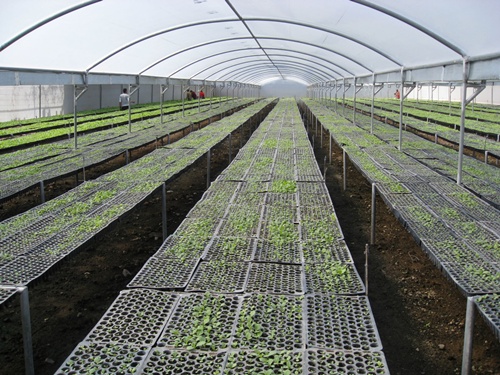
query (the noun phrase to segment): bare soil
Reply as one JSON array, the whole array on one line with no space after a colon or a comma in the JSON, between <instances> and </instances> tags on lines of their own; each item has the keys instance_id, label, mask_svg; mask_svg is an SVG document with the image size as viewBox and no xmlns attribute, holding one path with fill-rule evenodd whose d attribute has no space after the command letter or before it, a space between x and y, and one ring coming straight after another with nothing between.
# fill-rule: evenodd
<instances>
[{"instance_id":1,"label":"bare soil","mask_svg":"<svg viewBox=\"0 0 500 375\"><path fill-rule=\"evenodd\" d=\"M466 300L429 260L412 237L378 198L376 242L369 255L369 297L391 374L396 375L440 375L460 373ZM36 375L53 374L76 346L83 339L150 256L158 249L162 242L161 196L157 193L84 249L65 260L39 282L29 288ZM348 189L343 191L341 150L334 146L332 164L327 165L326 181L348 245L352 253L359 273L364 276L365 246L370 240L370 221L371 187L349 162L348 171ZM206 159L198 162L167 185L167 202L168 233L172 234L206 189L207 170ZM0 375L16 375L24 373L23 345L19 301L15 298L0 307ZM473 374L500 374L500 344L479 316L475 325L473 359ZM39 202L39 194L36 189L3 204L0 208L3 218L22 211ZM227 140L211 154L211 180L228 165L228 145ZM53 197L74 187L75 176L49 185L47 195ZM96 176L117 166L123 165L123 160L117 158L108 163L117 165L102 165L88 172L88 176ZM328 136L324 133L323 148L316 146L317 160L323 170L324 157L328 155ZM249 130L233 134L233 153L238 151L241 139L246 142ZM316 137L314 143L319 146L321 141Z\"/></svg>"}]
</instances>

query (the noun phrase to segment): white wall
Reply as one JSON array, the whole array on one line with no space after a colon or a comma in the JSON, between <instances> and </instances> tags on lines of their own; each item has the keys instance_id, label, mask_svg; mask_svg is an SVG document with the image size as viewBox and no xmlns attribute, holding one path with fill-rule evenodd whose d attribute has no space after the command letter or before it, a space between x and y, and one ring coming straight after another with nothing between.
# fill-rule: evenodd
<instances>
[{"instance_id":1,"label":"white wall","mask_svg":"<svg viewBox=\"0 0 500 375\"><path fill-rule=\"evenodd\" d=\"M53 116L61 114L73 114L74 87L70 85L58 86L0 86L0 122L5 121ZM79 99L77 103L77 111L114 107L118 108L118 99L124 87L128 89L128 85L90 85L88 89ZM160 88L156 85L143 85L132 96L131 100L136 103L142 104L160 101ZM164 100L180 99L181 90L180 86L171 85L164 95Z\"/></svg>"},{"instance_id":2,"label":"white wall","mask_svg":"<svg viewBox=\"0 0 500 375\"><path fill-rule=\"evenodd\" d=\"M261 97L294 97L298 98L307 96L307 89L306 85L301 84L297 82L284 80L280 80L278 81L274 81L261 87L260 94Z\"/></svg>"},{"instance_id":3,"label":"white wall","mask_svg":"<svg viewBox=\"0 0 500 375\"><path fill-rule=\"evenodd\" d=\"M65 102L66 92L63 86L0 86L0 121L7 121L17 119L34 118L58 115L63 113L67 106Z\"/></svg>"},{"instance_id":4,"label":"white wall","mask_svg":"<svg viewBox=\"0 0 500 375\"><path fill-rule=\"evenodd\" d=\"M461 85L457 85L454 89L447 86L435 86L427 85L420 88L415 88L408 96L409 99L434 100L449 101L451 96L451 101L459 102L461 99L461 93L462 89ZM500 105L500 82L489 83L489 84L474 100L475 103ZM378 98L392 98L397 86L394 84L390 85L388 84L375 96ZM369 98L371 97L371 87L367 86L357 94L358 97ZM346 98L353 98L353 93L352 88L346 92ZM470 97L474 91L472 88L468 88L467 92L467 96ZM339 90L338 95L339 99L342 95L342 90Z\"/></svg>"}]
</instances>

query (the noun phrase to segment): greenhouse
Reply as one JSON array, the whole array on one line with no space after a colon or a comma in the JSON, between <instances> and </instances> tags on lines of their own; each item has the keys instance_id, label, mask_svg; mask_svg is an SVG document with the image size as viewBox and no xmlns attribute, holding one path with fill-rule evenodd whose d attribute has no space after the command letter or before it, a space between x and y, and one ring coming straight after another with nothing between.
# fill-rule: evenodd
<instances>
[{"instance_id":1,"label":"greenhouse","mask_svg":"<svg viewBox=\"0 0 500 375\"><path fill-rule=\"evenodd\" d=\"M392 1L388 0L183 0L23 0L6 0L0 10L0 374L210 374L287 375L312 374L500 374L500 22L500 2L493 0Z\"/></svg>"}]
</instances>

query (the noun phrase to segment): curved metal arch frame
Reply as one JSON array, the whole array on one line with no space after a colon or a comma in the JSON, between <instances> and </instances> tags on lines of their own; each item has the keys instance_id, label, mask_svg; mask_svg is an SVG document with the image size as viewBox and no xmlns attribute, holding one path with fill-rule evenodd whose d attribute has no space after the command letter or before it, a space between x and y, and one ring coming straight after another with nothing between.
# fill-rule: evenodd
<instances>
[{"instance_id":1,"label":"curved metal arch frame","mask_svg":"<svg viewBox=\"0 0 500 375\"><path fill-rule=\"evenodd\" d=\"M121 47L99 60L86 69L86 73L105 61L123 51L146 40L174 31L180 30L186 28L216 23L237 22L242 22L242 20L238 18L234 19L214 20L205 21L182 25L170 28L153 33L140 38ZM324 28L320 28L313 25L306 24L302 24L298 22L285 20L273 19L248 18L243 20L249 20L288 23L315 29L341 37L358 44L363 47L369 49L392 62L401 67L401 64L396 62L394 59L384 53L370 47L363 42L358 40ZM372 71L361 63L337 51L329 50L331 52L341 56L361 66L372 73ZM269 37L256 37L252 36L247 38L254 40L266 39ZM141 71L143 72L151 68L153 66L149 66ZM290 41L300 42L293 39L287 39Z\"/></svg>"},{"instance_id":2,"label":"curved metal arch frame","mask_svg":"<svg viewBox=\"0 0 500 375\"><path fill-rule=\"evenodd\" d=\"M369 2L365 0L349 0L352 2L372 9L378 12L385 14L406 24L412 27L435 40L436 41L445 46L465 59L467 57L464 51L460 48L441 36L430 30L426 28L414 21L397 13L383 7Z\"/></svg>"},{"instance_id":3,"label":"curved metal arch frame","mask_svg":"<svg viewBox=\"0 0 500 375\"><path fill-rule=\"evenodd\" d=\"M185 68L192 65L196 64L201 61L205 61L208 59L225 54L237 52L241 51L254 50L261 50L261 48L255 47L250 48L241 48L230 50L225 51L202 57L183 66L172 73L167 77L169 78L181 71ZM305 52L282 48L265 48L269 51L272 50L289 52L307 56L326 62L334 66L343 70L352 76L353 74L352 72L348 71L341 67L324 58ZM221 63L218 62L212 65L199 72L197 74L212 68ZM343 74L331 68L327 68L332 71L341 77L345 77ZM292 58L297 58L304 59L306 58L288 55L282 55L285 56L289 56ZM248 55L251 56L260 56L258 55ZM232 61L230 59L225 61Z\"/></svg>"},{"instance_id":4,"label":"curved metal arch frame","mask_svg":"<svg viewBox=\"0 0 500 375\"><path fill-rule=\"evenodd\" d=\"M266 57L274 56L287 57L291 59L297 59L301 60L310 61L303 57L292 56L288 55L280 54L269 54L265 55L256 55L242 56L224 61L222 64L228 62L236 60L246 58L244 59L249 59L253 57L259 57L259 56L263 57L268 56ZM221 64L222 63L217 63L212 65L211 65L204 69L203 69L190 77L190 79L200 74ZM322 64L317 63L316 65L319 65L326 69L331 71L337 74L337 75L341 76L338 72ZM205 78L207 79L211 76L209 75ZM181 69L176 72L183 70ZM187 64L185 67L188 66ZM217 71L220 72L221 70ZM226 69L228 68L223 68Z\"/></svg>"},{"instance_id":5,"label":"curved metal arch frame","mask_svg":"<svg viewBox=\"0 0 500 375\"><path fill-rule=\"evenodd\" d=\"M94 4L103 1L101 0L90 0L85 2L63 10L45 19L26 29L9 40L0 46L0 52L7 48L9 46L16 42L20 39L37 29L53 21L54 20L80 9Z\"/></svg>"},{"instance_id":6,"label":"curved metal arch frame","mask_svg":"<svg viewBox=\"0 0 500 375\"><path fill-rule=\"evenodd\" d=\"M253 82L260 82L267 79L275 77L278 81L280 79L278 78L277 78L276 74L272 74L268 73L273 69L266 68L268 69L262 69L259 71L251 73L247 73L247 75L246 79L248 80L247 82L252 84L261 85L258 83L251 83ZM294 78L299 79L307 85L307 81L310 81L310 79L306 74L302 75L296 74L296 70L295 72L296 76ZM257 77L262 77L257 81L256 81ZM289 73L285 74L289 76ZM308 77L306 78L303 77ZM250 80L255 80L253 81Z\"/></svg>"},{"instance_id":7,"label":"curved metal arch frame","mask_svg":"<svg viewBox=\"0 0 500 375\"><path fill-rule=\"evenodd\" d=\"M146 68L139 72L139 75L141 75L151 68L168 59L172 57L180 54L200 47L207 46L213 44L220 43L228 41L241 40L253 40L253 37L236 37L232 38L228 38L220 39L202 43L185 48L177 51L162 58L151 64ZM331 53L342 57L356 64L366 70L371 74L374 73L373 70L354 60L344 55L323 46L312 43L290 39L285 38L263 37L259 37L259 39L266 40L276 40L285 41L293 43L303 44L327 51Z\"/></svg>"},{"instance_id":8,"label":"curved metal arch frame","mask_svg":"<svg viewBox=\"0 0 500 375\"><path fill-rule=\"evenodd\" d=\"M206 76L206 79L210 79L211 76L221 72L225 70L231 68L229 67L225 67L221 69ZM301 66L306 66L324 74L328 76L328 74L319 69L316 68L310 65L302 64L297 64ZM252 61L247 60L243 62L232 66L231 67L238 65L242 65L254 61ZM279 61L280 63L284 62L288 62L288 60L274 60L273 58L273 63ZM245 57L238 57L240 58L236 58L234 59L247 58ZM192 78L197 75L195 73L195 75L190 78ZM227 60L230 61L232 60Z\"/></svg>"},{"instance_id":9,"label":"curved metal arch frame","mask_svg":"<svg viewBox=\"0 0 500 375\"><path fill-rule=\"evenodd\" d=\"M315 81L320 82L324 80L322 77L306 69L301 66L300 67L294 66L290 67L286 65L280 65L286 69L292 69L291 71L293 74L295 68L298 71L304 71L308 73L308 76L315 77L317 80L312 79L308 79L305 81ZM234 74L233 76L229 76L224 80L241 80L244 78L247 71L253 67L254 72L256 68L254 66L251 66L244 69L240 69L234 72L230 72L226 74ZM270 68L260 64L256 67L262 69L268 69ZM221 80L223 76L216 80Z\"/></svg>"},{"instance_id":10,"label":"curved metal arch frame","mask_svg":"<svg viewBox=\"0 0 500 375\"><path fill-rule=\"evenodd\" d=\"M321 81L325 79L324 76L315 72L311 72L308 68L301 66L286 64L270 64L277 69L282 70L286 69L289 73L287 74L292 75L296 74L298 76L300 71L306 71L310 77L314 77L317 79L309 79L305 82L317 81L315 80ZM225 75L218 77L217 81L218 80L225 79L235 81L239 81L244 82L245 73L250 69L244 69L240 69L236 71L230 72ZM253 65L248 67L254 70L260 67L269 67L270 62L264 65L260 64L255 66ZM280 74L283 79L285 78ZM296 72L293 71L295 68Z\"/></svg>"}]
</instances>

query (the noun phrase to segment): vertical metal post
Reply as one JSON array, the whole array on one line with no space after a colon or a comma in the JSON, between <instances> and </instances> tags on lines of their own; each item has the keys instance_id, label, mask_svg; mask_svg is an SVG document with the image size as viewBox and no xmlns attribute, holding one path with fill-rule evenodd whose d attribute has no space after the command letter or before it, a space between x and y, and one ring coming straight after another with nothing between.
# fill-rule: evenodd
<instances>
[{"instance_id":1,"label":"vertical metal post","mask_svg":"<svg viewBox=\"0 0 500 375\"><path fill-rule=\"evenodd\" d=\"M471 373L472 352L473 340L474 323L475 315L475 305L473 297L468 297L467 299L466 316L464 332L463 359L462 357L462 368L461 375L470 375Z\"/></svg>"},{"instance_id":2,"label":"vertical metal post","mask_svg":"<svg viewBox=\"0 0 500 375\"><path fill-rule=\"evenodd\" d=\"M345 149L343 149L343 190L346 191L347 189L347 171L346 154Z\"/></svg>"},{"instance_id":3,"label":"vertical metal post","mask_svg":"<svg viewBox=\"0 0 500 375\"><path fill-rule=\"evenodd\" d=\"M77 87L78 86L74 85L74 104L73 108L74 112L74 147L76 150L78 146L77 135L77 96L78 98L77 91Z\"/></svg>"},{"instance_id":4,"label":"vertical metal post","mask_svg":"<svg viewBox=\"0 0 500 375\"><path fill-rule=\"evenodd\" d=\"M32 340L31 325L30 315L29 294L27 286L22 286L17 288L17 290L20 294L20 298L21 312L23 335L23 339L25 358L25 371L26 375L35 375L34 367L33 352Z\"/></svg>"},{"instance_id":5,"label":"vertical metal post","mask_svg":"<svg viewBox=\"0 0 500 375\"><path fill-rule=\"evenodd\" d=\"M322 143L323 137L323 125L321 125L320 128L320 147L322 150L323 145L322 147L323 141Z\"/></svg>"},{"instance_id":6,"label":"vertical metal post","mask_svg":"<svg viewBox=\"0 0 500 375\"><path fill-rule=\"evenodd\" d=\"M125 162L127 166L129 163L129 151L128 148L125 152Z\"/></svg>"},{"instance_id":7,"label":"vertical metal post","mask_svg":"<svg viewBox=\"0 0 500 375\"><path fill-rule=\"evenodd\" d=\"M375 238L376 218L376 184L372 182L372 187L371 208L371 231L370 244L373 245L375 244Z\"/></svg>"},{"instance_id":8,"label":"vertical metal post","mask_svg":"<svg viewBox=\"0 0 500 375\"><path fill-rule=\"evenodd\" d=\"M375 89L375 74L373 74L373 78L372 82L373 84L372 89L371 108L371 112L370 129L370 134L373 134L374 120L374 107Z\"/></svg>"},{"instance_id":9,"label":"vertical metal post","mask_svg":"<svg viewBox=\"0 0 500 375\"><path fill-rule=\"evenodd\" d=\"M42 204L45 203L45 193L44 186L44 182L42 179L39 184L40 188L40 192L41 202Z\"/></svg>"},{"instance_id":10,"label":"vertical metal post","mask_svg":"<svg viewBox=\"0 0 500 375\"><path fill-rule=\"evenodd\" d=\"M485 155L484 160L485 164L488 164L488 157L489 153L486 149L485 151Z\"/></svg>"},{"instance_id":11,"label":"vertical metal post","mask_svg":"<svg viewBox=\"0 0 500 375\"><path fill-rule=\"evenodd\" d=\"M330 132L329 134L329 164L333 163L332 162L332 136Z\"/></svg>"},{"instance_id":12,"label":"vertical metal post","mask_svg":"<svg viewBox=\"0 0 500 375\"><path fill-rule=\"evenodd\" d=\"M210 186L210 177L211 159L211 150L210 148L207 152L207 190Z\"/></svg>"},{"instance_id":13,"label":"vertical metal post","mask_svg":"<svg viewBox=\"0 0 500 375\"><path fill-rule=\"evenodd\" d=\"M39 118L43 117L42 116L42 88L40 84L38 87L38 93L39 109Z\"/></svg>"},{"instance_id":14,"label":"vertical metal post","mask_svg":"<svg viewBox=\"0 0 500 375\"><path fill-rule=\"evenodd\" d=\"M166 184L165 181L162 185L162 227L163 241L165 241L167 237L167 206L166 199Z\"/></svg>"},{"instance_id":15,"label":"vertical metal post","mask_svg":"<svg viewBox=\"0 0 500 375\"><path fill-rule=\"evenodd\" d=\"M365 295L368 296L368 290L369 284L368 271L369 253L369 245L367 244L365 244Z\"/></svg>"},{"instance_id":16,"label":"vertical metal post","mask_svg":"<svg viewBox=\"0 0 500 375\"><path fill-rule=\"evenodd\" d=\"M400 103L399 124L398 150L402 151L402 134L403 114L403 110L404 90L404 69L402 66L401 71L401 84Z\"/></svg>"},{"instance_id":17,"label":"vertical metal post","mask_svg":"<svg viewBox=\"0 0 500 375\"><path fill-rule=\"evenodd\" d=\"M82 170L83 178L83 182L87 181L86 180L86 176L85 161L85 155L82 155L83 161L83 166Z\"/></svg>"},{"instance_id":18,"label":"vertical metal post","mask_svg":"<svg viewBox=\"0 0 500 375\"><path fill-rule=\"evenodd\" d=\"M353 124L355 124L356 107L357 89L356 82L357 84L357 79L358 78L354 77L354 82L353 99Z\"/></svg>"},{"instance_id":19,"label":"vertical metal post","mask_svg":"<svg viewBox=\"0 0 500 375\"><path fill-rule=\"evenodd\" d=\"M325 155L324 159L323 178L325 182L326 180L326 175L327 167L326 162L327 158Z\"/></svg>"},{"instance_id":20,"label":"vertical metal post","mask_svg":"<svg viewBox=\"0 0 500 375\"><path fill-rule=\"evenodd\" d=\"M232 159L232 134L230 133L228 137L229 145L229 163L231 163Z\"/></svg>"},{"instance_id":21,"label":"vertical metal post","mask_svg":"<svg viewBox=\"0 0 500 375\"><path fill-rule=\"evenodd\" d=\"M128 132L131 133L131 86L129 83L128 88L129 101L128 110Z\"/></svg>"},{"instance_id":22,"label":"vertical metal post","mask_svg":"<svg viewBox=\"0 0 500 375\"><path fill-rule=\"evenodd\" d=\"M462 168L463 162L464 142L465 116L467 96L467 85L468 69L468 65L465 59L463 61L463 77L462 88L461 107L460 128L459 149L458 156L457 179L457 184L460 185L462 184Z\"/></svg>"}]
</instances>

